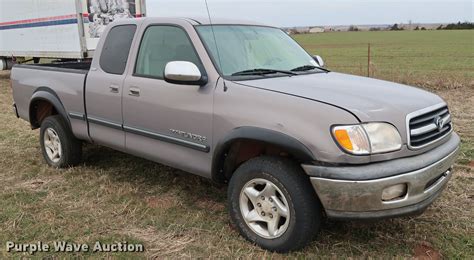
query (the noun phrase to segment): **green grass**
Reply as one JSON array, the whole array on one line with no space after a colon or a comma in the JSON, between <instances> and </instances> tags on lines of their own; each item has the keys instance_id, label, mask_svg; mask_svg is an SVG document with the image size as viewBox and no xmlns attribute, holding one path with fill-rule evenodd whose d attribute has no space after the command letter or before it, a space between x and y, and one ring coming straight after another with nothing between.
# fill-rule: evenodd
<instances>
[{"instance_id":1,"label":"green grass","mask_svg":"<svg viewBox=\"0 0 474 260\"><path fill-rule=\"evenodd\" d=\"M9 73L0 72L0 171L0 259L29 257L29 254L13 254L5 252L5 241L25 243L63 241L93 244L97 241L143 243L146 251L142 253L99 253L71 254L37 253L36 257L63 258L67 257L120 258L182 258L186 257L217 258L408 258L415 256L435 257L441 255L449 259L472 259L474 255L474 213L472 205L474 178L473 164L474 156L474 93L471 73L459 75L449 68L473 67L466 59L453 59L454 54L469 56L467 43L472 36L472 32L451 32L391 32L333 33L313 35L297 35L297 39L314 53L322 54L332 69L348 72L355 68L337 68L337 64L355 66L364 59L355 57L364 54L363 44L368 41L374 43L375 55L383 50L402 55L429 55L441 53L452 57L415 58L396 70L416 71L416 76L389 69L385 72L379 68L380 64L393 63L387 68L392 68L405 59L395 58L380 63L375 57L375 76L413 84L436 92L449 103L456 130L462 138L462 149L453 177L443 195L421 216L371 222L340 222L326 221L318 237L305 249L286 255L270 253L246 242L229 223L226 205L226 187L213 185L210 181L164 166L102 147L87 145L84 150L84 163L77 167L65 170L57 170L46 166L41 156L38 139L38 131L30 131L28 123L15 118L11 111L12 96L9 86ZM433 69L446 68L444 76L432 77Z\"/></svg>"},{"instance_id":2,"label":"green grass","mask_svg":"<svg viewBox=\"0 0 474 260\"><path fill-rule=\"evenodd\" d=\"M339 32L315 34L307 34L295 35L294 38L310 52L322 56L325 60L329 68L339 71L349 72L356 74L367 75L368 58L368 44L371 43L371 69L374 76L378 77L391 76L392 74L413 75L427 77L435 76L452 77L474 78L474 30L458 30L454 31L402 31L392 32L388 31L374 32Z\"/></svg>"}]
</instances>

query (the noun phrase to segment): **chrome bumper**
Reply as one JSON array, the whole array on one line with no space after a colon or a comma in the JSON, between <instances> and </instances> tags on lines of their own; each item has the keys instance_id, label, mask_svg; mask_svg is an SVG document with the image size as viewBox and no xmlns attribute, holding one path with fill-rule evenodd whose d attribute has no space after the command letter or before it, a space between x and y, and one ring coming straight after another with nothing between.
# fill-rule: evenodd
<instances>
[{"instance_id":1,"label":"chrome bumper","mask_svg":"<svg viewBox=\"0 0 474 260\"><path fill-rule=\"evenodd\" d=\"M404 215L416 214L424 211L439 195L444 188L452 175L451 169L460 148L457 148L436 162L420 169L389 177L367 180L345 180L316 177L311 177L310 180L318 196L326 211L327 216L331 218L348 219L364 219L394 217ZM382 200L382 194L385 189L398 184L406 184L407 189L404 195L389 201ZM311 166L303 166L307 172L311 170ZM366 166L360 166L362 172Z\"/></svg>"}]
</instances>

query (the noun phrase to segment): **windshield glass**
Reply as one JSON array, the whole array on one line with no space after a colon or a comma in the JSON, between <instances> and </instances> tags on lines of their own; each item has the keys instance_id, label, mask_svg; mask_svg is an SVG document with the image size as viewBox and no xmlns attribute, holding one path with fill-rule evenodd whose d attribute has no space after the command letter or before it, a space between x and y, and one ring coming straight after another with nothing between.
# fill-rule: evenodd
<instances>
[{"instance_id":1,"label":"windshield glass","mask_svg":"<svg viewBox=\"0 0 474 260\"><path fill-rule=\"evenodd\" d=\"M283 71L290 71L303 66L307 66L314 67L318 65L310 55L282 30L274 28L259 26L233 25L215 25L213 26L196 26L198 32L208 48L221 72L225 76L234 76L242 72L248 72L252 70L272 70L276 73ZM213 30L215 34L214 39Z\"/></svg>"}]
</instances>

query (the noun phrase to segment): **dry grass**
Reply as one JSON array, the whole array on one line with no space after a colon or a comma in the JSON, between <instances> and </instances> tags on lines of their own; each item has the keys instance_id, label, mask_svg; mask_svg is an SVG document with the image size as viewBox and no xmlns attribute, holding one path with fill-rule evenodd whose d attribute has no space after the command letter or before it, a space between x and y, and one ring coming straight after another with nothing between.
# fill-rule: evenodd
<instances>
[{"instance_id":1,"label":"dry grass","mask_svg":"<svg viewBox=\"0 0 474 260\"><path fill-rule=\"evenodd\" d=\"M43 253L36 255L42 257L59 257L82 256L98 258L118 257L163 258L219 257L232 258L320 258L367 258L416 257L420 259L455 258L474 258L473 165L474 130L473 91L472 85L464 84L453 86L439 85L435 82L420 86L434 90L449 102L455 120L456 130L463 137L463 153L456 168L455 175L441 198L437 201L422 216L367 223L326 221L322 231L312 244L303 250L286 255L272 254L248 243L230 226L226 210L226 187L215 186L207 180L164 166L98 146L86 145L84 153L84 163L80 166L65 170L58 170L47 167L42 161L38 140L38 131L30 131L28 123L15 118L11 111L12 99L8 81L9 73L0 73L0 183L0 258L19 257L23 254L9 254L4 249L5 241L28 243L39 241L47 242L63 240L79 243L126 241L130 243L144 243L145 253L109 253L65 254Z\"/></svg>"}]
</instances>

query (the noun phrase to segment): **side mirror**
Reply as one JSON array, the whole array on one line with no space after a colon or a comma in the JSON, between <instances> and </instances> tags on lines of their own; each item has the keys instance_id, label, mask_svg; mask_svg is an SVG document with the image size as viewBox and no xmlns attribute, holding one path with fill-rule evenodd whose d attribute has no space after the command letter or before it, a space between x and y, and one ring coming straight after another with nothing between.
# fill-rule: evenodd
<instances>
[{"instance_id":1,"label":"side mirror","mask_svg":"<svg viewBox=\"0 0 474 260\"><path fill-rule=\"evenodd\" d=\"M201 86L207 84L207 77L202 75L198 67L194 63L185 61L173 61L166 64L164 75L165 81L173 84L190 85L197 85Z\"/></svg>"},{"instance_id":2,"label":"side mirror","mask_svg":"<svg viewBox=\"0 0 474 260\"><path fill-rule=\"evenodd\" d=\"M318 64L320 67L324 67L325 65L325 63L321 56L317 55L314 55L313 58Z\"/></svg>"}]
</instances>

